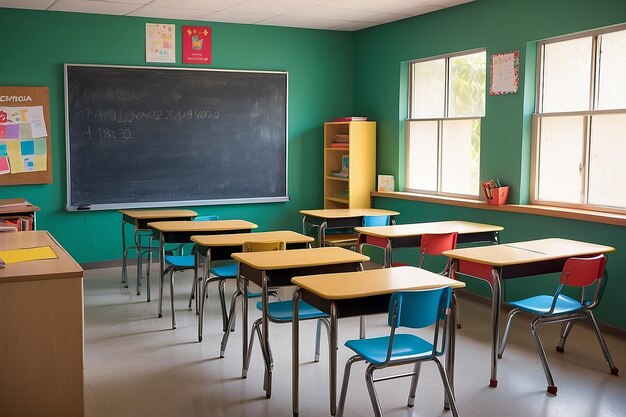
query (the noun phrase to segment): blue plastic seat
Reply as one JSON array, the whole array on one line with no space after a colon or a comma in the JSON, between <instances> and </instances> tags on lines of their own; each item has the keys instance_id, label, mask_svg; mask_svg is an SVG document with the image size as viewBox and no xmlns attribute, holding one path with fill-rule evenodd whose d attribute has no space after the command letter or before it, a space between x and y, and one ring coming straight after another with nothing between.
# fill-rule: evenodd
<instances>
[{"instance_id":1,"label":"blue plastic seat","mask_svg":"<svg viewBox=\"0 0 626 417\"><path fill-rule=\"evenodd\" d=\"M375 416L379 417L383 415L377 393L374 386L374 382L412 376L407 405L411 408L414 404L417 384L422 361L434 361L440 373L453 416L458 417L456 405L448 377L439 359L445 352L447 334L444 323L447 319L452 292L448 286L442 288L420 291L402 291L391 295L388 322L391 329L389 336L350 340L344 344L357 354L347 359L336 417L342 416L346 398L352 364L359 361L366 361L368 365L365 372L366 383ZM384 368L407 364L415 364L412 372L374 378L374 371ZM409 333L395 333L399 327L406 327L415 329L428 327L432 328L431 337L425 338Z\"/></svg>"},{"instance_id":2,"label":"blue plastic seat","mask_svg":"<svg viewBox=\"0 0 626 417\"><path fill-rule=\"evenodd\" d=\"M604 273L606 258L603 254L588 258L571 258L566 261L561 274L560 283L554 295L539 295L508 303L514 308L509 312L506 328L500 346L498 358L502 358L507 342L513 317L521 311L532 314L535 318L531 322L531 330L537 350L539 354L548 384L547 392L556 396L557 390L537 328L539 324L548 323L563 323L559 345L555 348L559 352L564 352L564 345L575 321L589 319L591 323L605 358L612 374L618 375L618 369L614 364L605 341L593 314L591 310L599 304L608 278ZM581 295L579 301L561 293L568 287L579 287ZM586 297L584 289L595 285L592 297Z\"/></svg>"},{"instance_id":3,"label":"blue plastic seat","mask_svg":"<svg viewBox=\"0 0 626 417\"><path fill-rule=\"evenodd\" d=\"M343 228L344 229L327 229L325 232L325 238L322 246L337 246L342 247L355 248L358 240L358 233L353 232L355 230ZM373 215L371 216L363 216L362 225L363 227L378 226L386 226L390 224L390 215Z\"/></svg>"}]
</instances>

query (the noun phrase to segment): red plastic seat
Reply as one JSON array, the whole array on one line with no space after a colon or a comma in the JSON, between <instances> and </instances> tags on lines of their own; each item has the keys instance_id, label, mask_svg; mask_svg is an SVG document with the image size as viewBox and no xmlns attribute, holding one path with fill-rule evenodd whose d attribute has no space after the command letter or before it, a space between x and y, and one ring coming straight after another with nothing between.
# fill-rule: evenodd
<instances>
[{"instance_id":1,"label":"red plastic seat","mask_svg":"<svg viewBox=\"0 0 626 417\"><path fill-rule=\"evenodd\" d=\"M591 322L602 351L612 374L617 375L619 371L613 362L602 334L591 310L599 304L608 278L604 272L606 258L603 254L589 258L571 258L567 260L562 271L559 285L554 295L540 295L509 303L514 307L509 313L506 327L500 347L498 358L501 358L507 343L512 319L517 313L524 311L536 316L531 323L531 329L548 384L547 392L556 395L557 391L541 340L537 331L537 325L545 323L563 323L559 345L555 348L559 352L564 352L564 345L575 321L588 318ZM561 293L567 287L579 287L581 295L578 301ZM594 286L593 297L589 298L585 296L585 288Z\"/></svg>"}]
</instances>

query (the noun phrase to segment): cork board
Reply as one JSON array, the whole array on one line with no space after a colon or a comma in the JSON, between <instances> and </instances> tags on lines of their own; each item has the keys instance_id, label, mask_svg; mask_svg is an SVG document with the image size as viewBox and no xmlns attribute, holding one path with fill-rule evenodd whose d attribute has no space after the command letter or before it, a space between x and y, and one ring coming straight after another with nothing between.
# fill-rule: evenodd
<instances>
[{"instance_id":1,"label":"cork board","mask_svg":"<svg viewBox=\"0 0 626 417\"><path fill-rule=\"evenodd\" d=\"M9 86L0 86L0 185L41 184L48 184L52 182L52 169L51 136L49 105L49 92L47 87Z\"/></svg>"}]
</instances>

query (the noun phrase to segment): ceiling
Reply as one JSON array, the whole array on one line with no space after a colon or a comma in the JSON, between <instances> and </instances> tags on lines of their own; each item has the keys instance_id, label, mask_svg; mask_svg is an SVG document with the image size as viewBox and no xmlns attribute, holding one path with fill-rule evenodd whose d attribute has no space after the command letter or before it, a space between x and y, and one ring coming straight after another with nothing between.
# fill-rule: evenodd
<instances>
[{"instance_id":1,"label":"ceiling","mask_svg":"<svg viewBox=\"0 0 626 417\"><path fill-rule=\"evenodd\" d=\"M0 0L0 7L86 13L188 20L250 24L346 31L353 31L435 11L473 1L471 0L99 0Z\"/></svg>"}]
</instances>

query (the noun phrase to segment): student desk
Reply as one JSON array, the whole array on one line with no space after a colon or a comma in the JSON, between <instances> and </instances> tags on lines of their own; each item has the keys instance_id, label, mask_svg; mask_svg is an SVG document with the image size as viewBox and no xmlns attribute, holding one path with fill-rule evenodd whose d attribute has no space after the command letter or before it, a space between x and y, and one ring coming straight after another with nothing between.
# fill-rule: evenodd
<instances>
[{"instance_id":1,"label":"student desk","mask_svg":"<svg viewBox=\"0 0 626 417\"><path fill-rule=\"evenodd\" d=\"M190 243L191 236L195 235L218 234L222 234L242 232L248 232L259 227L255 224L244 220L224 220L196 221L188 220L186 221L169 221L151 222L146 225L151 229L154 235L159 237L159 263L160 273L159 296L158 317L162 317L162 298L165 268L165 243ZM194 270L194 280L198 281L197 274L197 270ZM200 294L197 290L195 294Z\"/></svg>"},{"instance_id":2,"label":"student desk","mask_svg":"<svg viewBox=\"0 0 626 417\"><path fill-rule=\"evenodd\" d=\"M205 274L204 279L207 279L211 266L211 261L216 260L231 259L231 254L235 252L241 252L244 242L284 241L289 249L307 248L314 239L311 237L292 231L269 231L267 232L245 233L239 233L216 235L210 235L192 236L191 241L197 245L197 253L205 256ZM203 324L203 315L200 314L198 322L198 341L202 342ZM230 332L226 331L222 339L220 356L223 357L228 338ZM238 281L237 286L237 291L233 297L236 297L242 294ZM226 330L230 327L229 323L223 323ZM226 317L224 310L223 317Z\"/></svg>"},{"instance_id":3,"label":"student desk","mask_svg":"<svg viewBox=\"0 0 626 417\"><path fill-rule=\"evenodd\" d=\"M403 290L421 290L449 286L453 288L462 288L466 284L429 271L411 266L379 269L365 271L294 277L291 282L297 286L293 296L294 304L292 331L292 395L293 415L297 416L299 412L299 328L297 300L301 299L330 315L330 366L329 370L330 380L330 413L336 415L337 353L338 318L384 313L388 312L391 293ZM455 316L453 310L448 323L449 343L446 360L451 386L453 381Z\"/></svg>"},{"instance_id":4,"label":"student desk","mask_svg":"<svg viewBox=\"0 0 626 417\"><path fill-rule=\"evenodd\" d=\"M389 215L393 222L393 217L399 214L398 212L389 210L369 208L359 209L329 209L301 210L300 212L303 216L303 234L307 233L308 226L314 226L318 227L318 244L322 246L325 239L326 230L338 228L352 228L362 226L363 222L363 217L370 216Z\"/></svg>"},{"instance_id":5,"label":"student desk","mask_svg":"<svg viewBox=\"0 0 626 417\"><path fill-rule=\"evenodd\" d=\"M84 351L83 294L83 269L47 231L0 232L0 250L8 250L50 246L58 258L9 263L0 270L0 413L7 416L58 416L79 417L84 415L83 361Z\"/></svg>"},{"instance_id":6,"label":"student desk","mask_svg":"<svg viewBox=\"0 0 626 417\"><path fill-rule=\"evenodd\" d=\"M392 248L420 247L421 236L428 233L437 233L435 234L458 232L457 243L470 243L489 242L498 243L499 233L504 227L463 221L440 221L435 222L369 227L356 227L355 231L359 232L357 251L361 252L363 245L370 245L385 248L384 266L389 268L392 264Z\"/></svg>"},{"instance_id":7,"label":"student desk","mask_svg":"<svg viewBox=\"0 0 626 417\"><path fill-rule=\"evenodd\" d=\"M182 209L160 209L156 210L119 210L122 215L122 224L121 229L122 235L122 282L128 288L127 274L128 248L134 248L137 255L137 295L140 295L141 289L141 256L143 250L148 251L148 268L147 273L149 281L150 267L150 259L151 249L150 242L147 247L142 245L141 238L145 236L142 232L148 234L150 230L147 224L152 221L190 220L197 216L196 211ZM133 239L134 241L134 246L126 247L125 229L126 223L134 225ZM150 301L150 288L147 284L147 301Z\"/></svg>"},{"instance_id":8,"label":"student desk","mask_svg":"<svg viewBox=\"0 0 626 417\"><path fill-rule=\"evenodd\" d=\"M321 248L298 249L283 251L235 253L231 256L239 262L239 274L242 279L242 290L244 298L242 313L243 338L243 358L244 362L247 355L248 304L247 291L248 281L251 281L262 288L262 316L263 320L261 331L264 339L259 342L264 344L266 351L269 351L267 308L268 296L266 290L270 287L288 286L292 285L291 280L294 276L336 272L350 272L362 269L362 262L368 261L369 257L343 248L335 247L325 247ZM271 379L272 373L271 364L266 361L266 397L271 397Z\"/></svg>"},{"instance_id":9,"label":"student desk","mask_svg":"<svg viewBox=\"0 0 626 417\"><path fill-rule=\"evenodd\" d=\"M454 278L457 273L486 281L490 284L492 291L491 373L490 387L497 387L497 354L499 339L499 321L501 297L501 281L514 278L561 272L567 258L580 256L585 257L615 251L612 247L559 238L544 239L503 244L494 246L457 249L443 252L443 254L451 258L452 262L450 276Z\"/></svg>"}]
</instances>

